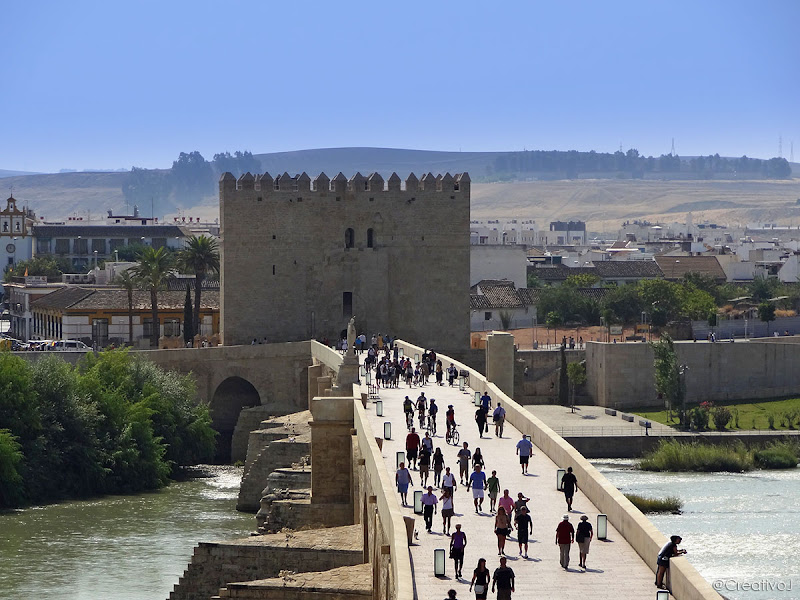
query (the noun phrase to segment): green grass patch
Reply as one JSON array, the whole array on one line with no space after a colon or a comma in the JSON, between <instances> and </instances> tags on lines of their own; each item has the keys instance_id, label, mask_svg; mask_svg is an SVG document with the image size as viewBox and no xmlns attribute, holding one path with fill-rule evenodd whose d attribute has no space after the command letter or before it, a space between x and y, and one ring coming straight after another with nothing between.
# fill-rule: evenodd
<instances>
[{"instance_id":1,"label":"green grass patch","mask_svg":"<svg viewBox=\"0 0 800 600\"><path fill-rule=\"evenodd\" d=\"M758 448L748 448L740 441L730 444L711 444L696 442L683 442L675 440L662 440L656 449L646 454L640 463L640 468L647 471L696 472L742 472L758 468L776 469L795 468L800 460L800 442L796 440L777 441Z\"/></svg>"},{"instance_id":2,"label":"green grass patch","mask_svg":"<svg viewBox=\"0 0 800 600\"><path fill-rule=\"evenodd\" d=\"M800 398L784 398L753 401L714 402L714 406L728 408L732 414L732 418L725 429L729 431L744 430L795 430L800 429ZM678 427L678 419L677 412L673 411L673 420L667 420L667 411L659 406L651 409L647 409L634 413L649 420L673 427ZM716 430L713 420L710 418L707 426L711 431ZM688 404L687 410L694 408L698 404Z\"/></svg>"},{"instance_id":3,"label":"green grass patch","mask_svg":"<svg viewBox=\"0 0 800 600\"><path fill-rule=\"evenodd\" d=\"M672 496L660 499L646 497L635 494L625 494L626 498L643 513L675 513L680 512L683 504L679 498Z\"/></svg>"}]
</instances>

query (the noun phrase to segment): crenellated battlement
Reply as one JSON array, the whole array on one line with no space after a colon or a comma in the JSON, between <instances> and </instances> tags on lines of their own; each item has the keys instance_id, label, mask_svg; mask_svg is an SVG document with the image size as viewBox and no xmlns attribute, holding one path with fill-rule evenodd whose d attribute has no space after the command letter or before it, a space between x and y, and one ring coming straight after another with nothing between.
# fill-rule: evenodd
<instances>
[{"instance_id":1,"label":"crenellated battlement","mask_svg":"<svg viewBox=\"0 0 800 600\"><path fill-rule=\"evenodd\" d=\"M227 172L220 177L220 192L234 192L238 191L285 192L293 193L302 192L326 194L327 193L351 194L393 192L431 192L452 193L465 192L469 194L471 181L467 172L452 175L448 173L435 175L429 172L418 178L413 172L409 174L404 183L395 172L386 180L376 171L365 177L358 171L349 180L340 171L332 180L323 172L312 180L306 172L292 176L285 172L274 177L268 173L254 175L248 172L236 179L231 173Z\"/></svg>"}]
</instances>

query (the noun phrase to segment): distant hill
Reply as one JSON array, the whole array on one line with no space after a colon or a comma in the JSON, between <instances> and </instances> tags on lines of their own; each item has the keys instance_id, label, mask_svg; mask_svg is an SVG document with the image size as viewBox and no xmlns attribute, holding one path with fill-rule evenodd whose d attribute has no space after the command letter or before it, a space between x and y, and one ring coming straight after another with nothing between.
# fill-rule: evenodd
<instances>
[{"instance_id":1,"label":"distant hill","mask_svg":"<svg viewBox=\"0 0 800 600\"><path fill-rule=\"evenodd\" d=\"M409 174L469 172L473 182L472 216L521 216L547 220L578 218L603 226L628 218L679 219L684 211L692 210L698 217L721 221L796 220L800 217L800 180L758 179L758 173L691 172L692 162L701 157L679 157L687 171L674 173L625 171L597 173L582 169L588 165L614 168L610 156L621 166L642 165L642 157L623 153L481 152L454 152L376 148L333 148L252 155L239 159L229 156L228 163L204 160L197 152L183 165L196 171L134 169L130 172L79 172L17 175L3 178L6 189L13 185L15 198L51 221L74 215L99 217L109 210L121 212L137 203L142 214L161 217L183 211L188 215L212 219L218 215L217 180L219 171L237 169L293 175L305 171L312 179L324 171L330 178L342 171L348 178L360 171L364 175L376 171L386 178L394 171L403 179ZM574 159L577 171L571 179L554 167ZM706 161L716 162L711 168L729 168L734 160L707 156ZM530 169L546 166L544 160L552 160L550 172ZM661 157L653 160L675 161L677 157Z\"/></svg>"},{"instance_id":2,"label":"distant hill","mask_svg":"<svg viewBox=\"0 0 800 600\"><path fill-rule=\"evenodd\" d=\"M33 172L8 170L0 169L0 178L5 178L18 176L25 175L30 175L37 174Z\"/></svg>"}]
</instances>

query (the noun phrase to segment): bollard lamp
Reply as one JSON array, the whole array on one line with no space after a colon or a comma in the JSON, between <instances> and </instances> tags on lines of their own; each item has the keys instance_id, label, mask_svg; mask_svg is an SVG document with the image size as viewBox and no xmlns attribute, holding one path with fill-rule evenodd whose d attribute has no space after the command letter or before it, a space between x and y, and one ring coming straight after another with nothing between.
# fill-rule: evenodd
<instances>
[{"instance_id":1,"label":"bollard lamp","mask_svg":"<svg viewBox=\"0 0 800 600\"><path fill-rule=\"evenodd\" d=\"M420 355L417 353L415 353L414 356L414 362L417 363L418 363L420 359Z\"/></svg>"},{"instance_id":2,"label":"bollard lamp","mask_svg":"<svg viewBox=\"0 0 800 600\"><path fill-rule=\"evenodd\" d=\"M365 365L361 365L359 369L359 373L361 377L365 377L366 375L366 368L363 366Z\"/></svg>"},{"instance_id":3,"label":"bollard lamp","mask_svg":"<svg viewBox=\"0 0 800 600\"><path fill-rule=\"evenodd\" d=\"M462 393L465 389L465 381L463 376L459 376L458 381L459 387L459 391L462 391Z\"/></svg>"},{"instance_id":4,"label":"bollard lamp","mask_svg":"<svg viewBox=\"0 0 800 600\"><path fill-rule=\"evenodd\" d=\"M479 406L480 405L480 401L481 395L479 391L475 391L474 394L474 404L475 406Z\"/></svg>"},{"instance_id":5,"label":"bollard lamp","mask_svg":"<svg viewBox=\"0 0 800 600\"><path fill-rule=\"evenodd\" d=\"M445 550L441 548L436 548L438 549L434 549L434 575L437 577L441 577L445 576L445 572L446 558Z\"/></svg>"},{"instance_id":6,"label":"bollard lamp","mask_svg":"<svg viewBox=\"0 0 800 600\"><path fill-rule=\"evenodd\" d=\"M376 411L376 415L380 417L383 417L383 403L380 399L375 402Z\"/></svg>"},{"instance_id":7,"label":"bollard lamp","mask_svg":"<svg viewBox=\"0 0 800 600\"><path fill-rule=\"evenodd\" d=\"M597 519L597 538L601 540L607 539L607 514L598 514Z\"/></svg>"},{"instance_id":8,"label":"bollard lamp","mask_svg":"<svg viewBox=\"0 0 800 600\"><path fill-rule=\"evenodd\" d=\"M422 498L423 492L420 490L414 490L414 514L422 514L423 512Z\"/></svg>"},{"instance_id":9,"label":"bollard lamp","mask_svg":"<svg viewBox=\"0 0 800 600\"><path fill-rule=\"evenodd\" d=\"M658 590L656 596L656 600L670 600L670 592L667 590Z\"/></svg>"},{"instance_id":10,"label":"bollard lamp","mask_svg":"<svg viewBox=\"0 0 800 600\"><path fill-rule=\"evenodd\" d=\"M400 469L399 468L401 463L405 462L405 453L402 451L397 451L396 454L396 468Z\"/></svg>"},{"instance_id":11,"label":"bollard lamp","mask_svg":"<svg viewBox=\"0 0 800 600\"><path fill-rule=\"evenodd\" d=\"M384 422L384 439L389 440L391 440L391 422L387 421L388 422Z\"/></svg>"},{"instance_id":12,"label":"bollard lamp","mask_svg":"<svg viewBox=\"0 0 800 600\"><path fill-rule=\"evenodd\" d=\"M559 468L558 470L557 468L557 488L555 488L559 491L563 491L563 478L566 474L566 470L564 469Z\"/></svg>"}]
</instances>

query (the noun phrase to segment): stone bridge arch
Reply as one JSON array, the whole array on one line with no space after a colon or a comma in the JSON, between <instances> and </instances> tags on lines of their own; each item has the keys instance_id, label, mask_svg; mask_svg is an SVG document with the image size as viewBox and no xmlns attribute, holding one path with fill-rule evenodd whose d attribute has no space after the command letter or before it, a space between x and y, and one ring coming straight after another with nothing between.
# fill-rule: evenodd
<instances>
[{"instance_id":1,"label":"stone bridge arch","mask_svg":"<svg viewBox=\"0 0 800 600\"><path fill-rule=\"evenodd\" d=\"M232 436L242 409L260 405L262 401L261 396L255 386L246 378L239 375L233 374L224 378L216 387L210 400L209 407L212 420L212 425L219 434L217 438L217 460L223 462L230 462Z\"/></svg>"}]
</instances>

